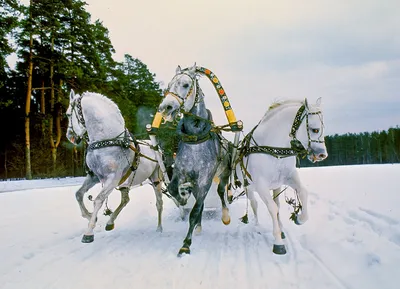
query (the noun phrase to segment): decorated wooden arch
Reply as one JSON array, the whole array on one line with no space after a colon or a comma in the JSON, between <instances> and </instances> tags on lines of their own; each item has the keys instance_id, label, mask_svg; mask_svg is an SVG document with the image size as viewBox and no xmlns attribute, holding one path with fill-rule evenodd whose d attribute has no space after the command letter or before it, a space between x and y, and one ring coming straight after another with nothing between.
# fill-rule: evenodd
<instances>
[{"instance_id":1,"label":"decorated wooden arch","mask_svg":"<svg viewBox=\"0 0 400 289\"><path fill-rule=\"evenodd\" d=\"M206 68L197 66L196 68L196 72L200 73L206 76L210 80L216 91L219 97L221 103L223 107L229 125L232 132L238 132L242 131L243 127L243 123L237 120L225 91L217 76L210 70ZM156 134L156 132L160 126L162 121L162 115L160 112L156 112L155 116L154 116L152 124L147 126L147 131L148 129L149 134Z\"/></svg>"}]
</instances>

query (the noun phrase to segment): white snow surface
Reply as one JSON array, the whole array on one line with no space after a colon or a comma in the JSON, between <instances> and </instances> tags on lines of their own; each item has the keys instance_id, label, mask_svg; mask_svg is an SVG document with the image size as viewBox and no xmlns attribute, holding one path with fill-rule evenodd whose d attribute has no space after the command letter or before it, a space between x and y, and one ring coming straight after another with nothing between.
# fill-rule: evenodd
<instances>
[{"instance_id":1,"label":"white snow surface","mask_svg":"<svg viewBox=\"0 0 400 289\"><path fill-rule=\"evenodd\" d=\"M0 230L0 289L72 289L179 288L280 288L316 288L399 289L398 277L400 264L400 195L398 181L400 174L400 164L343 166L299 169L302 180L309 190L309 221L300 227L289 220L290 208L281 195L281 216L286 236L287 255L279 256L272 253L273 240L271 219L266 207L258 197L260 225L256 226L249 206L249 224L244 224L239 221L246 209L246 198L241 198L230 205L232 223L226 227L220 220L221 214L219 207L216 211L207 211L203 216L203 233L193 236L192 254L178 258L177 253L187 232L188 222L179 220L179 212L171 200L164 198L163 233L156 232L157 214L153 190L148 184L130 191L131 201L117 219L115 229L109 232L104 230L108 217L99 214L94 243L82 244L81 239L88 222L81 217L75 197L75 192L84 179L77 178L35 181L16 181L0 182ZM110 197L107 205L115 209L120 199L119 191L114 191ZM94 197L99 191L101 186L97 185L90 192ZM91 202L85 197L86 205L92 208ZM294 192L287 189L288 197Z\"/></svg>"}]
</instances>

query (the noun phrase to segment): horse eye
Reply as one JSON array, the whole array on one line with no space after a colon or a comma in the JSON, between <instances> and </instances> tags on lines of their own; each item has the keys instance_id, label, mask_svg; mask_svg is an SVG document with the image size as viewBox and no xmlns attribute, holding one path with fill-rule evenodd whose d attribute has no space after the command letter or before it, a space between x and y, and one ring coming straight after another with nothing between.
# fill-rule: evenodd
<instances>
[{"instance_id":1,"label":"horse eye","mask_svg":"<svg viewBox=\"0 0 400 289\"><path fill-rule=\"evenodd\" d=\"M187 83L183 84L184 89L185 88L188 88L190 86L188 85L190 84Z\"/></svg>"},{"instance_id":2,"label":"horse eye","mask_svg":"<svg viewBox=\"0 0 400 289\"><path fill-rule=\"evenodd\" d=\"M312 129L312 132L315 133L319 133L319 129Z\"/></svg>"}]
</instances>

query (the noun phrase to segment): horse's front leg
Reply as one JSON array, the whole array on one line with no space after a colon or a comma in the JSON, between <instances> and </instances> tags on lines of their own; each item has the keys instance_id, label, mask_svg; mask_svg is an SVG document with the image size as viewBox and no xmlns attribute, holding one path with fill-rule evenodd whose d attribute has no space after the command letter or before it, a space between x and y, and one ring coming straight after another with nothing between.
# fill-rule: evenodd
<instances>
[{"instance_id":1,"label":"horse's front leg","mask_svg":"<svg viewBox=\"0 0 400 289\"><path fill-rule=\"evenodd\" d=\"M273 252L276 254L286 254L286 249L282 239L282 235L278 219L278 215L279 211L277 205L272 198L269 189L265 190L269 187L262 180L258 179L258 184L255 190L259 193L259 195L262 200L266 205L271 216L273 225L273 235L275 239L273 247Z\"/></svg>"},{"instance_id":2,"label":"horse's front leg","mask_svg":"<svg viewBox=\"0 0 400 289\"><path fill-rule=\"evenodd\" d=\"M294 220L295 224L300 225L304 224L308 219L308 191L301 183L299 175L297 171L295 171L288 182L288 185L293 188L298 195L300 199L301 209L301 213L298 215L296 215Z\"/></svg>"},{"instance_id":3,"label":"horse's front leg","mask_svg":"<svg viewBox=\"0 0 400 289\"><path fill-rule=\"evenodd\" d=\"M116 179L114 174L110 175L109 175L107 180L104 184L104 186L94 201L94 207L93 212L90 219L87 230L82 238L82 242L85 243L90 243L94 241L94 235L93 231L95 227L97 220L97 215L105 200L115 187L116 187L117 183ZM118 180L120 179L119 177Z\"/></svg>"},{"instance_id":4,"label":"horse's front leg","mask_svg":"<svg viewBox=\"0 0 400 289\"><path fill-rule=\"evenodd\" d=\"M84 194L100 181L99 180L97 176L95 175L88 174L85 179L83 184L82 185L78 190L75 195L81 211L82 217L87 218L85 219L90 220L91 216L91 215L85 206L83 200Z\"/></svg>"},{"instance_id":5,"label":"horse's front leg","mask_svg":"<svg viewBox=\"0 0 400 289\"><path fill-rule=\"evenodd\" d=\"M189 228L186 237L183 242L183 246L181 248L178 253L178 256L182 256L184 254L190 254L190 248L192 241L192 236L194 228L200 223L201 225L202 212L203 212L205 196L207 196L205 194L198 197L190 213L189 218Z\"/></svg>"},{"instance_id":6,"label":"horse's front leg","mask_svg":"<svg viewBox=\"0 0 400 289\"><path fill-rule=\"evenodd\" d=\"M258 203L255 197L254 191L250 188L247 188L247 195L250 201L250 203L254 216L255 220L254 220L256 227L259 223L258 218Z\"/></svg>"},{"instance_id":7,"label":"horse's front leg","mask_svg":"<svg viewBox=\"0 0 400 289\"><path fill-rule=\"evenodd\" d=\"M221 201L222 207L222 221L225 225L229 225L231 220L229 213L229 208L228 208L226 203L225 198L226 185L228 181L228 176L224 178L220 178L220 181L217 188L217 191Z\"/></svg>"},{"instance_id":8,"label":"horse's front leg","mask_svg":"<svg viewBox=\"0 0 400 289\"><path fill-rule=\"evenodd\" d=\"M125 206L127 205L130 200L129 195L129 188L125 187L124 187L120 189L121 193L121 200L120 204L116 209L110 216L110 218L106 225L105 230L109 231L114 229L115 225L114 223L117 217Z\"/></svg>"},{"instance_id":9,"label":"horse's front leg","mask_svg":"<svg viewBox=\"0 0 400 289\"><path fill-rule=\"evenodd\" d=\"M198 235L200 235L202 231L202 225L201 223L202 219L201 216L198 220L198 222L195 228L195 233ZM201 209L202 213L204 210L204 201Z\"/></svg>"},{"instance_id":10,"label":"horse's front leg","mask_svg":"<svg viewBox=\"0 0 400 289\"><path fill-rule=\"evenodd\" d=\"M162 187L161 180L157 178L151 178L152 185L155 193L156 199L156 204L158 215L158 219L157 232L161 232L163 231L162 224L162 216L163 206L162 191Z\"/></svg>"},{"instance_id":11,"label":"horse's front leg","mask_svg":"<svg viewBox=\"0 0 400 289\"><path fill-rule=\"evenodd\" d=\"M278 221L281 231L281 238L284 239L285 239L285 235L283 231L282 232L283 227L280 216L279 212L280 206L280 202L279 197L282 192L281 188L278 188L273 190L273 197L274 201L276 204L278 208Z\"/></svg>"}]
</instances>

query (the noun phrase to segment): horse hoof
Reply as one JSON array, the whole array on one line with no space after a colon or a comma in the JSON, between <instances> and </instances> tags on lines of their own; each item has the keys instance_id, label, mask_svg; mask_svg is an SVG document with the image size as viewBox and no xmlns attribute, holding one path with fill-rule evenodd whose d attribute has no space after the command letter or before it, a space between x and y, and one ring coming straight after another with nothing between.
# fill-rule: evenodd
<instances>
[{"instance_id":1,"label":"horse hoof","mask_svg":"<svg viewBox=\"0 0 400 289\"><path fill-rule=\"evenodd\" d=\"M105 228L106 231L110 231L114 229L115 225L113 224L107 224Z\"/></svg>"},{"instance_id":2,"label":"horse hoof","mask_svg":"<svg viewBox=\"0 0 400 289\"><path fill-rule=\"evenodd\" d=\"M222 222L226 225L229 225L231 221L229 214L229 210L226 208L225 207L222 211L222 219L221 217Z\"/></svg>"},{"instance_id":3,"label":"horse hoof","mask_svg":"<svg viewBox=\"0 0 400 289\"><path fill-rule=\"evenodd\" d=\"M278 245L274 244L273 247L273 253L280 255L282 255L286 254L286 252L285 245Z\"/></svg>"},{"instance_id":4,"label":"horse hoof","mask_svg":"<svg viewBox=\"0 0 400 289\"><path fill-rule=\"evenodd\" d=\"M186 247L182 247L179 251L177 256L180 257L184 256L182 255L184 254L188 254L189 256L190 252L190 249Z\"/></svg>"},{"instance_id":5,"label":"horse hoof","mask_svg":"<svg viewBox=\"0 0 400 289\"><path fill-rule=\"evenodd\" d=\"M161 227L157 227L156 232L162 233L163 232L163 228Z\"/></svg>"},{"instance_id":6,"label":"horse hoof","mask_svg":"<svg viewBox=\"0 0 400 289\"><path fill-rule=\"evenodd\" d=\"M229 216L226 218L222 218L222 221L224 225L229 225L231 221L231 220Z\"/></svg>"},{"instance_id":7,"label":"horse hoof","mask_svg":"<svg viewBox=\"0 0 400 289\"><path fill-rule=\"evenodd\" d=\"M281 232L281 238L284 239L286 238L285 234L283 233L285 232Z\"/></svg>"},{"instance_id":8,"label":"horse hoof","mask_svg":"<svg viewBox=\"0 0 400 289\"><path fill-rule=\"evenodd\" d=\"M200 235L202 231L202 226L201 225L197 225L195 229L195 233L196 235Z\"/></svg>"},{"instance_id":9,"label":"horse hoof","mask_svg":"<svg viewBox=\"0 0 400 289\"><path fill-rule=\"evenodd\" d=\"M301 224L298 219L298 217L297 215L294 219L294 223L297 225L301 225Z\"/></svg>"},{"instance_id":10,"label":"horse hoof","mask_svg":"<svg viewBox=\"0 0 400 289\"><path fill-rule=\"evenodd\" d=\"M81 239L82 243L90 243L94 241L94 235L83 235L82 240Z\"/></svg>"}]
</instances>

